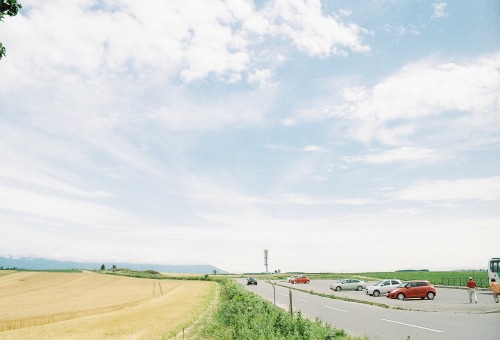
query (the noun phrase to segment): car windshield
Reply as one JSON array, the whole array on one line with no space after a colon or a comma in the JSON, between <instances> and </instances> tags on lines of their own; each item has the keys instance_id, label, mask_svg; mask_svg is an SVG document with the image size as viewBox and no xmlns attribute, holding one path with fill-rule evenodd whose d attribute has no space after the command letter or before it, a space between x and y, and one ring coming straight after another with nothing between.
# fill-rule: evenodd
<instances>
[{"instance_id":1,"label":"car windshield","mask_svg":"<svg viewBox=\"0 0 500 340\"><path fill-rule=\"evenodd\" d=\"M407 283L405 282L403 282L396 287L398 288L406 286Z\"/></svg>"},{"instance_id":2,"label":"car windshield","mask_svg":"<svg viewBox=\"0 0 500 340\"><path fill-rule=\"evenodd\" d=\"M379 286L385 281L380 281L376 283L372 286Z\"/></svg>"}]
</instances>

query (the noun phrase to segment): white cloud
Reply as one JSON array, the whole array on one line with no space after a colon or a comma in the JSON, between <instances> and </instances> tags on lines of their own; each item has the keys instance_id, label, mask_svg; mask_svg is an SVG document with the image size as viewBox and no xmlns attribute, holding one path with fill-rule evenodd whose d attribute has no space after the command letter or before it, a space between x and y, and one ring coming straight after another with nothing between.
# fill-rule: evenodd
<instances>
[{"instance_id":1,"label":"white cloud","mask_svg":"<svg viewBox=\"0 0 500 340\"><path fill-rule=\"evenodd\" d=\"M270 247L274 263L285 270L378 270L365 261L367 255L385 247L399 253L420 247L418 241L399 243L401 230L415 228L432 233L431 247L446 252L457 244L482 244L461 260L482 258L498 247L494 240L465 232L477 224L488 234L498 230L499 176L481 179L474 176L496 173L500 106L500 55L495 50L494 30L484 30L484 45L463 34L457 39L451 20L441 20L438 25L413 26L415 18L429 18L430 5L416 6L407 2L379 2L326 13L336 5L316 0L99 1L24 0L22 13L2 25L2 42L8 47L8 57L0 61L0 222L2 229L0 252L21 255L85 258L99 261L110 257L130 261L185 263L207 262L235 272L253 271L262 266L261 249ZM380 260L380 270L391 270L386 265L421 266L429 257L395 263L393 253ZM339 258L353 247L364 250L342 264L320 263L317 258ZM483 25L478 16L464 23L464 30ZM435 46L446 46L438 56L415 61L415 56L433 56ZM452 246L444 244L458 225L460 232ZM305 254L294 256L297 246L311 249ZM442 266L450 262L438 256ZM479 57L477 53L497 53ZM405 13L410 8L422 11Z\"/></svg>"},{"instance_id":2,"label":"white cloud","mask_svg":"<svg viewBox=\"0 0 500 340\"><path fill-rule=\"evenodd\" d=\"M500 109L500 53L491 56L480 58L461 65L453 63L435 65L427 61L408 65L400 72L385 79L370 89L362 87L345 88L343 96L343 102L337 105L330 111L330 115L341 117L346 117L353 122L350 132L355 139L365 142L378 141L387 144L400 144L415 132L417 126L407 123L425 117L434 117L452 112L457 115L465 114L468 119L462 121L457 119L453 122L466 128L471 125L480 126L494 126L498 123L495 115ZM389 122L398 122L389 126Z\"/></svg>"},{"instance_id":3,"label":"white cloud","mask_svg":"<svg viewBox=\"0 0 500 340\"><path fill-rule=\"evenodd\" d=\"M27 75L45 79L60 77L60 72L75 73L85 77L101 77L105 71L117 74L134 71L140 74L161 74L169 78L179 77L186 82L203 79L212 75L221 81L238 82L242 80L245 73L254 74L260 69L259 52L255 53L255 48L264 51L273 44L272 39L277 35L293 40L298 48L313 56L327 56L333 54L344 54L347 50L366 51L368 47L362 44L360 36L364 32L358 25L341 23L337 18L322 15L319 1L279 0L270 3L259 11L251 2L243 0L224 1L220 0L198 2L188 1L149 1L145 3L129 0L118 3L107 3L83 1L53 1L26 1L18 18L10 24L13 28L7 35L8 47L18 55L15 61L9 62L9 77L22 76L15 82L30 81ZM32 41L28 45L23 41Z\"/></svg>"},{"instance_id":4,"label":"white cloud","mask_svg":"<svg viewBox=\"0 0 500 340\"><path fill-rule=\"evenodd\" d=\"M237 125L241 124L250 125L257 125L262 123L268 106L274 95L274 88L266 86L252 93L241 94L237 94L232 95L228 93L223 98L219 96L203 99L190 96L184 96L187 94L180 92L174 92L170 94L164 99L165 104L150 116L155 121L161 123L164 129L169 130L176 130L189 131L221 129L230 125Z\"/></svg>"},{"instance_id":5,"label":"white cloud","mask_svg":"<svg viewBox=\"0 0 500 340\"><path fill-rule=\"evenodd\" d=\"M272 71L268 69L264 69L262 70L258 69L248 76L248 82L251 84L256 83L264 85L268 83L269 83L272 78Z\"/></svg>"},{"instance_id":6,"label":"white cloud","mask_svg":"<svg viewBox=\"0 0 500 340\"><path fill-rule=\"evenodd\" d=\"M500 200L500 176L486 178L468 178L454 181L450 180L443 180L429 181L412 186L395 193L394 198L400 200L429 201L427 202L438 201L476 200L492 201L495 200Z\"/></svg>"},{"instance_id":7,"label":"white cloud","mask_svg":"<svg viewBox=\"0 0 500 340\"><path fill-rule=\"evenodd\" d=\"M70 199L63 196L58 196L30 190L25 190L10 186L0 184L0 209L6 211L24 216L31 216L48 220L46 224L59 223L81 226L85 228L103 228L120 229L128 227L132 225L139 225L139 219L128 213L89 201Z\"/></svg>"},{"instance_id":8,"label":"white cloud","mask_svg":"<svg viewBox=\"0 0 500 340\"><path fill-rule=\"evenodd\" d=\"M338 19L332 16L324 16L321 12L321 2L318 0L277 0L270 3L265 10L266 15L272 23L274 29L280 34L292 40L298 48L305 51L311 55L324 57L337 54L343 55L347 54L347 49L357 52L366 52L371 49L360 41L360 35L368 32L355 24L344 24L338 21Z\"/></svg>"},{"instance_id":9,"label":"white cloud","mask_svg":"<svg viewBox=\"0 0 500 340\"><path fill-rule=\"evenodd\" d=\"M443 17L448 15L445 11L447 5L446 2L440 2L438 3L434 3L432 4L433 10L432 18L438 18Z\"/></svg>"},{"instance_id":10,"label":"white cloud","mask_svg":"<svg viewBox=\"0 0 500 340\"><path fill-rule=\"evenodd\" d=\"M403 147L378 153L359 156L350 156L344 157L345 162L356 163L354 162L373 164L389 163L405 161L406 162L419 162L426 161L441 160L443 157L440 152L430 149L426 149L411 147Z\"/></svg>"}]
</instances>

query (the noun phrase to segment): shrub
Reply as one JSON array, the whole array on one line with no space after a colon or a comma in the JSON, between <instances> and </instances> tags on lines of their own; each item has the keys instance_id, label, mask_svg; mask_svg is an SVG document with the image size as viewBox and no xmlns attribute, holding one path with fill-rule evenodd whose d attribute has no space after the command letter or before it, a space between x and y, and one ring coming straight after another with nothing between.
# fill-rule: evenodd
<instances>
[{"instance_id":1,"label":"shrub","mask_svg":"<svg viewBox=\"0 0 500 340\"><path fill-rule=\"evenodd\" d=\"M221 290L219 305L217 310L211 321L201 332L204 337L222 339L328 339L349 338L343 330L333 328L327 324L323 324L319 319L312 321L303 317L299 311L293 317L281 308L276 307L269 302L246 290L233 280L224 279L220 281Z\"/></svg>"}]
</instances>

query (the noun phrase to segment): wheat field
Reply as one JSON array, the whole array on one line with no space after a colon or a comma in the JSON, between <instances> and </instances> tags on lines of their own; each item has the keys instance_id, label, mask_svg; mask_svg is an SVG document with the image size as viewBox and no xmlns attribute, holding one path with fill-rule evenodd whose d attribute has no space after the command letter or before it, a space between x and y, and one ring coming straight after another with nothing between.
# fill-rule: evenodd
<instances>
[{"instance_id":1,"label":"wheat field","mask_svg":"<svg viewBox=\"0 0 500 340\"><path fill-rule=\"evenodd\" d=\"M191 324L211 303L215 296L216 287L214 282L178 280L154 280L99 274L90 272L76 273L32 272L16 272L0 276L0 339L94 339L109 338L132 339L167 339L173 337Z\"/></svg>"}]
</instances>

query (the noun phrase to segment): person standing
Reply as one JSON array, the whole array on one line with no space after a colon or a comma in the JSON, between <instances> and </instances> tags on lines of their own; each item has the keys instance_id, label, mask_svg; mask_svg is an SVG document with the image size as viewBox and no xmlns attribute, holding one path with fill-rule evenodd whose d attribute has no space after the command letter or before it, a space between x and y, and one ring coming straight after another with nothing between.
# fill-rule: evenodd
<instances>
[{"instance_id":1,"label":"person standing","mask_svg":"<svg viewBox=\"0 0 500 340\"><path fill-rule=\"evenodd\" d=\"M490 289L491 289L493 293L493 297L496 303L499 303L500 287L499 283L493 278L492 277L490 285Z\"/></svg>"},{"instance_id":2,"label":"person standing","mask_svg":"<svg viewBox=\"0 0 500 340\"><path fill-rule=\"evenodd\" d=\"M472 303L474 297L474 301L477 305L477 299L476 288L477 286L475 282L472 277L469 277L467 284L467 288L469 295L469 303Z\"/></svg>"}]
</instances>

